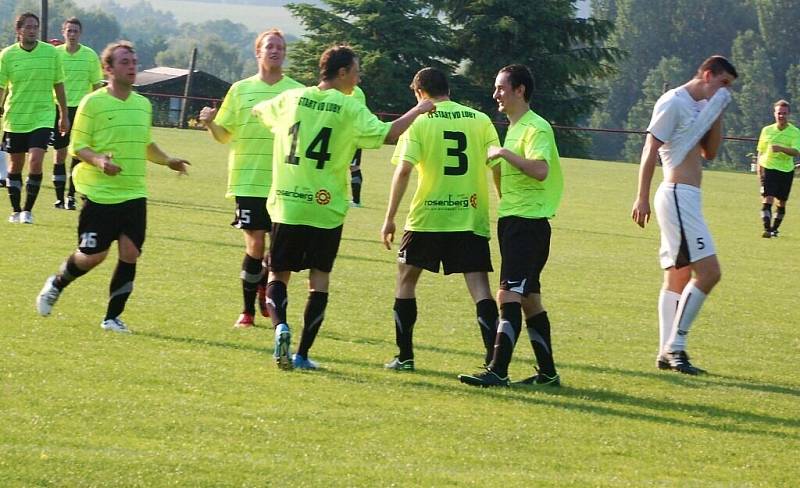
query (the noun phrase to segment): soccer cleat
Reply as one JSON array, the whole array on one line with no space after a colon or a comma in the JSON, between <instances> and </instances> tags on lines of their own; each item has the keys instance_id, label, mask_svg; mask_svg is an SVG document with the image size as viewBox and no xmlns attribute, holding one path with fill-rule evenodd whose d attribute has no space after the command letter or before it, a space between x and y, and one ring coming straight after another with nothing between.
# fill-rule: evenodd
<instances>
[{"instance_id":1,"label":"soccer cleat","mask_svg":"<svg viewBox=\"0 0 800 488\"><path fill-rule=\"evenodd\" d=\"M670 369L669 362L665 355L659 354L656 361L656 365L659 370L666 370Z\"/></svg>"},{"instance_id":2,"label":"soccer cleat","mask_svg":"<svg viewBox=\"0 0 800 488\"><path fill-rule=\"evenodd\" d=\"M399 371L414 371L415 367L414 364L414 359L408 359L403 361L399 360L399 356L395 356L392 361L384 365L384 368Z\"/></svg>"},{"instance_id":3,"label":"soccer cleat","mask_svg":"<svg viewBox=\"0 0 800 488\"><path fill-rule=\"evenodd\" d=\"M56 276L54 275L48 278L36 299L37 311L42 316L49 316L60 295L61 291L54 284Z\"/></svg>"},{"instance_id":4,"label":"soccer cleat","mask_svg":"<svg viewBox=\"0 0 800 488\"><path fill-rule=\"evenodd\" d=\"M101 327L103 330L121 333L130 333L132 332L121 319L117 317L118 318L106 319L101 322Z\"/></svg>"},{"instance_id":5,"label":"soccer cleat","mask_svg":"<svg viewBox=\"0 0 800 488\"><path fill-rule=\"evenodd\" d=\"M10 223L20 223L20 220L21 212L14 212L9 216L8 221Z\"/></svg>"},{"instance_id":6,"label":"soccer cleat","mask_svg":"<svg viewBox=\"0 0 800 488\"><path fill-rule=\"evenodd\" d=\"M774 235L773 234L771 230L764 230L762 234L762 237L765 238L770 238Z\"/></svg>"},{"instance_id":7,"label":"soccer cleat","mask_svg":"<svg viewBox=\"0 0 800 488\"><path fill-rule=\"evenodd\" d=\"M352 202L351 200L350 205L350 207L353 208L361 208L362 206L361 204L357 202Z\"/></svg>"},{"instance_id":8,"label":"soccer cleat","mask_svg":"<svg viewBox=\"0 0 800 488\"><path fill-rule=\"evenodd\" d=\"M57 200L53 205L55 209L66 209L66 207L65 202L61 200Z\"/></svg>"},{"instance_id":9,"label":"soccer cleat","mask_svg":"<svg viewBox=\"0 0 800 488\"><path fill-rule=\"evenodd\" d=\"M72 196L68 196L66 202L66 209L69 210L76 210L76 202L74 197Z\"/></svg>"},{"instance_id":10,"label":"soccer cleat","mask_svg":"<svg viewBox=\"0 0 800 488\"><path fill-rule=\"evenodd\" d=\"M275 328L275 346L273 355L279 368L285 370L291 370L293 366L290 354L291 333L288 324L282 323Z\"/></svg>"},{"instance_id":11,"label":"soccer cleat","mask_svg":"<svg viewBox=\"0 0 800 488\"><path fill-rule=\"evenodd\" d=\"M309 370L315 370L319 368L319 364L315 362L306 357L305 358L295 353L292 358L292 363L294 368L298 369Z\"/></svg>"},{"instance_id":12,"label":"soccer cleat","mask_svg":"<svg viewBox=\"0 0 800 488\"><path fill-rule=\"evenodd\" d=\"M29 211L22 211L20 214L19 218L19 222L25 224L33 224L33 217L31 212Z\"/></svg>"},{"instance_id":13,"label":"soccer cleat","mask_svg":"<svg viewBox=\"0 0 800 488\"><path fill-rule=\"evenodd\" d=\"M265 284L259 284L257 288L257 298L260 311L262 317L269 317L270 315L269 310L267 305L266 286Z\"/></svg>"},{"instance_id":14,"label":"soccer cleat","mask_svg":"<svg viewBox=\"0 0 800 488\"><path fill-rule=\"evenodd\" d=\"M537 373L537 374L514 383L514 385L534 385L543 386L560 387L560 378L558 373L551 377L546 375L542 373Z\"/></svg>"},{"instance_id":15,"label":"soccer cleat","mask_svg":"<svg viewBox=\"0 0 800 488\"><path fill-rule=\"evenodd\" d=\"M705 373L705 370L694 366L690 363L688 355L685 351L675 351L673 352L668 352L664 354L664 358L668 361L669 368L670 370L690 375L696 375Z\"/></svg>"},{"instance_id":16,"label":"soccer cleat","mask_svg":"<svg viewBox=\"0 0 800 488\"><path fill-rule=\"evenodd\" d=\"M771 232L771 237L773 238L777 238L779 235L779 231L777 229L773 229Z\"/></svg>"},{"instance_id":17,"label":"soccer cleat","mask_svg":"<svg viewBox=\"0 0 800 488\"><path fill-rule=\"evenodd\" d=\"M254 319L253 315L244 312L240 314L233 327L242 329L246 328L250 328L254 326Z\"/></svg>"},{"instance_id":18,"label":"soccer cleat","mask_svg":"<svg viewBox=\"0 0 800 488\"><path fill-rule=\"evenodd\" d=\"M498 386L505 387L509 387L509 380L508 376L504 377L501 377L491 370L487 368L485 371L477 373L473 375L468 375L464 374L458 375L458 378L462 383L473 386L486 387L494 387Z\"/></svg>"}]
</instances>

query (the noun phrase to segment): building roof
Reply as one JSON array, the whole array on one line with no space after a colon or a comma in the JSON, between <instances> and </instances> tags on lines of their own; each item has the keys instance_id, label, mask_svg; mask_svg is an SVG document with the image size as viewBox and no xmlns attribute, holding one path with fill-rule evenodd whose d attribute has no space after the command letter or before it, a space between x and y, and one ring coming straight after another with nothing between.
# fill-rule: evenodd
<instances>
[{"instance_id":1,"label":"building roof","mask_svg":"<svg viewBox=\"0 0 800 488\"><path fill-rule=\"evenodd\" d=\"M177 78L188 76L189 70L169 67L155 67L137 73L135 86L144 86L153 84ZM200 71L195 69L194 73L198 73Z\"/></svg>"}]
</instances>

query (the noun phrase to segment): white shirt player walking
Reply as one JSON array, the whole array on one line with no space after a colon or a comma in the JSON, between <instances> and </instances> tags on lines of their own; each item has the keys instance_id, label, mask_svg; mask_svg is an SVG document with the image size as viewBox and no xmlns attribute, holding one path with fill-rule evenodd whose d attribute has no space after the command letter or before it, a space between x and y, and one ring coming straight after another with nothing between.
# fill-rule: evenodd
<instances>
[{"instance_id":1,"label":"white shirt player walking","mask_svg":"<svg viewBox=\"0 0 800 488\"><path fill-rule=\"evenodd\" d=\"M657 160L662 160L664 178L655 195L654 203L661 231L660 263L665 272L658 303L660 334L660 345L656 367L693 375L704 371L692 365L686 352L687 334L705 299L720 279L721 273L712 238L703 217L700 188L702 177L702 158L709 160L715 158L722 139L721 115L731 97L726 88L739 76L732 64L723 56L711 56L702 63L693 79L683 85L664 94L656 103L641 157L637 198L632 209L632 219L642 228L650 219L650 187Z\"/></svg>"}]
</instances>

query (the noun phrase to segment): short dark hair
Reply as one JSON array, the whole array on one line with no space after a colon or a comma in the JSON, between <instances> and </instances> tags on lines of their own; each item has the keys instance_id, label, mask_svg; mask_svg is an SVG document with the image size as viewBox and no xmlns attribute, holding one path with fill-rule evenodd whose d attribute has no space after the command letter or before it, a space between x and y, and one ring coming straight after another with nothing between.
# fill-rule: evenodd
<instances>
[{"instance_id":1,"label":"short dark hair","mask_svg":"<svg viewBox=\"0 0 800 488\"><path fill-rule=\"evenodd\" d=\"M446 74L440 70L431 67L427 67L418 71L415 75L411 84L411 88L422 90L432 97L449 96L449 84Z\"/></svg>"},{"instance_id":2,"label":"short dark hair","mask_svg":"<svg viewBox=\"0 0 800 488\"><path fill-rule=\"evenodd\" d=\"M524 91L523 96L526 102L529 102L532 96L534 85L534 78L527 66L520 64L511 64L500 69L499 73L507 73L509 82L514 90L515 89L520 86L524 86Z\"/></svg>"},{"instance_id":3,"label":"short dark hair","mask_svg":"<svg viewBox=\"0 0 800 488\"><path fill-rule=\"evenodd\" d=\"M40 23L39 17L35 14L31 12L26 12L21 14L16 18L15 23L15 29L20 29L28 18L34 18L37 22L37 24L41 24Z\"/></svg>"},{"instance_id":4,"label":"short dark hair","mask_svg":"<svg viewBox=\"0 0 800 488\"><path fill-rule=\"evenodd\" d=\"M120 40L115 42L108 44L102 52L100 57L103 67L113 67L113 55L115 51L119 48L125 49L131 53L136 53L133 44L129 41L124 40Z\"/></svg>"},{"instance_id":5,"label":"short dark hair","mask_svg":"<svg viewBox=\"0 0 800 488\"><path fill-rule=\"evenodd\" d=\"M696 74L696 78L700 78L705 71L710 71L714 75L718 75L726 72L735 78L738 78L738 72L729 60L723 56L719 55L713 55L706 59L699 67Z\"/></svg>"},{"instance_id":6,"label":"short dark hair","mask_svg":"<svg viewBox=\"0 0 800 488\"><path fill-rule=\"evenodd\" d=\"M65 20L62 24L62 30L66 28L68 24L73 24L78 25L82 33L82 24L80 20L76 17L73 16Z\"/></svg>"},{"instance_id":7,"label":"short dark hair","mask_svg":"<svg viewBox=\"0 0 800 488\"><path fill-rule=\"evenodd\" d=\"M319 62L320 78L324 81L329 81L334 79L338 74L339 69L344 68L349 69L358 58L353 49L346 45L336 45L325 50L321 56Z\"/></svg>"}]
</instances>

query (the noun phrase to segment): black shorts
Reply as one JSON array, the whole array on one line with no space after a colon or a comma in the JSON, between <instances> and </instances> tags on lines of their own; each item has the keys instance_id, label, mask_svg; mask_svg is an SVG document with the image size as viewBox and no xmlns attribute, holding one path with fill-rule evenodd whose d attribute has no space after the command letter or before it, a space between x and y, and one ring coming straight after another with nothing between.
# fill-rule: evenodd
<instances>
[{"instance_id":1,"label":"black shorts","mask_svg":"<svg viewBox=\"0 0 800 488\"><path fill-rule=\"evenodd\" d=\"M112 243L124 234L131 240L141 253L145 238L146 224L146 198L140 198L115 204L101 204L85 199L80 213L78 227L78 245L80 252L88 255L97 254L108 250Z\"/></svg>"},{"instance_id":2,"label":"black shorts","mask_svg":"<svg viewBox=\"0 0 800 488\"><path fill-rule=\"evenodd\" d=\"M275 272L296 271L313 268L325 272L331 272L340 244L343 226L330 229L326 229L305 225L273 223L270 241L270 269Z\"/></svg>"},{"instance_id":3,"label":"black shorts","mask_svg":"<svg viewBox=\"0 0 800 488\"><path fill-rule=\"evenodd\" d=\"M245 230L270 230L272 225L271 219L266 208L267 199L259 197L251 197L235 196L236 205L235 212L235 217L231 224L234 227Z\"/></svg>"},{"instance_id":4,"label":"black shorts","mask_svg":"<svg viewBox=\"0 0 800 488\"><path fill-rule=\"evenodd\" d=\"M11 154L27 153L32 148L38 148L46 150L52 136L53 128L40 128L26 133L4 132L1 150Z\"/></svg>"},{"instance_id":5,"label":"black shorts","mask_svg":"<svg viewBox=\"0 0 800 488\"><path fill-rule=\"evenodd\" d=\"M547 218L526 218L513 216L499 218L498 223L498 238L501 256L500 289L519 293L524 296L534 293L539 294L541 289L540 276L549 256L551 233L551 228Z\"/></svg>"},{"instance_id":6,"label":"black shorts","mask_svg":"<svg viewBox=\"0 0 800 488\"><path fill-rule=\"evenodd\" d=\"M362 155L362 149L360 148L355 152L350 165L352 167L359 167L361 163Z\"/></svg>"},{"instance_id":7,"label":"black shorts","mask_svg":"<svg viewBox=\"0 0 800 488\"><path fill-rule=\"evenodd\" d=\"M406 231L403 236L398 255L398 262L427 270L435 273L439 272L440 261L442 263L445 275L455 273L492 272L492 268L488 238L477 235L470 231L452 232L432 232Z\"/></svg>"},{"instance_id":8,"label":"black shorts","mask_svg":"<svg viewBox=\"0 0 800 488\"><path fill-rule=\"evenodd\" d=\"M71 129L73 124L77 107L68 107L68 117L70 125L70 130L66 134L62 136L59 131L59 121L60 109L57 108L52 134L51 144L56 150L68 147L70 140Z\"/></svg>"},{"instance_id":9,"label":"black shorts","mask_svg":"<svg viewBox=\"0 0 800 488\"><path fill-rule=\"evenodd\" d=\"M773 169L762 168L761 177L761 193L762 197L770 196L776 198L782 202L788 200L790 193L794 177L794 171L785 172Z\"/></svg>"}]
</instances>

